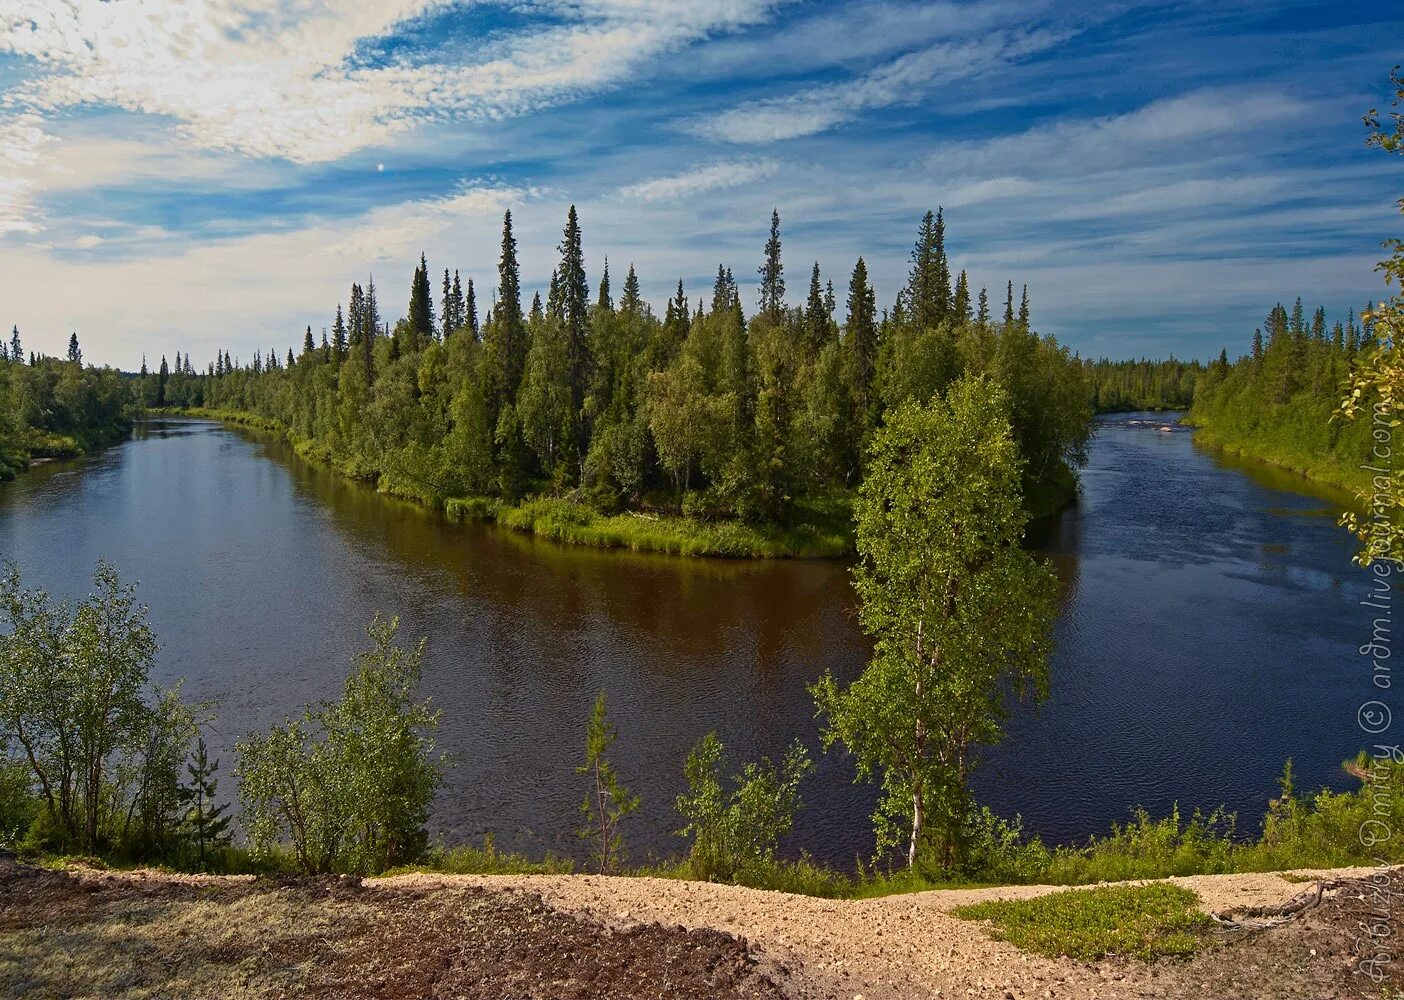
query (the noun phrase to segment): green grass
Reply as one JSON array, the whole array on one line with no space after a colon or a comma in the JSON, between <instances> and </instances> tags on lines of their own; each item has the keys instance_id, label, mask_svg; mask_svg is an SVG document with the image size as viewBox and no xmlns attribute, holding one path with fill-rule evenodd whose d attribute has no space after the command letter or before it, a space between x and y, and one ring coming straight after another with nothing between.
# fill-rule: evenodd
<instances>
[{"instance_id":1,"label":"green grass","mask_svg":"<svg viewBox=\"0 0 1404 1000\"><path fill-rule=\"evenodd\" d=\"M410 873L433 873L467 875L571 874L575 869L574 862L549 855L542 861L531 861L522 854L498 851L491 835L486 835L481 846L464 845L434 848L420 864L395 868L385 872L385 876Z\"/></svg>"},{"instance_id":2,"label":"green grass","mask_svg":"<svg viewBox=\"0 0 1404 1000\"><path fill-rule=\"evenodd\" d=\"M1164 955L1189 955L1203 940L1203 933L1211 921L1198 908L1198 895L1186 889L1164 883L1141 886L1114 886L1056 892L1031 899L993 901L957 908L954 914L965 919L990 921L994 935L1023 949L1051 957L1065 956L1091 961L1111 954L1148 960Z\"/></svg>"}]
</instances>

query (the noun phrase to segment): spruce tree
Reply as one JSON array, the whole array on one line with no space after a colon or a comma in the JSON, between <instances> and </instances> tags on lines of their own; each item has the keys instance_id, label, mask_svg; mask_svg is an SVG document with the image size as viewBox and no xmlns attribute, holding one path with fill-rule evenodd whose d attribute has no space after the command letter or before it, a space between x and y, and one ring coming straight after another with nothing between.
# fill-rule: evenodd
<instances>
[{"instance_id":1,"label":"spruce tree","mask_svg":"<svg viewBox=\"0 0 1404 1000\"><path fill-rule=\"evenodd\" d=\"M1012 280L1007 281L1007 289L1006 302L1004 316L1004 325L1006 329L1012 327L1015 319L1013 301Z\"/></svg>"},{"instance_id":2,"label":"spruce tree","mask_svg":"<svg viewBox=\"0 0 1404 1000\"><path fill-rule=\"evenodd\" d=\"M443 274L441 309L440 331L442 336L446 337L457 328L458 324L454 309L453 286L449 271L446 267Z\"/></svg>"},{"instance_id":3,"label":"spruce tree","mask_svg":"<svg viewBox=\"0 0 1404 1000\"><path fill-rule=\"evenodd\" d=\"M951 293L950 288L949 267L944 246L944 224L942 211L933 214L929 210L923 217L911 256L912 265L907 286L907 303L912 321L920 328L929 329L936 327L947 318Z\"/></svg>"},{"instance_id":4,"label":"spruce tree","mask_svg":"<svg viewBox=\"0 0 1404 1000\"><path fill-rule=\"evenodd\" d=\"M1252 344L1252 357L1255 362L1261 361L1263 354L1263 337L1261 328L1255 328Z\"/></svg>"},{"instance_id":5,"label":"spruce tree","mask_svg":"<svg viewBox=\"0 0 1404 1000\"><path fill-rule=\"evenodd\" d=\"M757 269L761 279L760 288L760 313L774 322L779 322L782 317L784 306L785 283L781 255L782 247L780 233L780 221L777 209L773 209L769 237L765 245L765 262Z\"/></svg>"},{"instance_id":6,"label":"spruce tree","mask_svg":"<svg viewBox=\"0 0 1404 1000\"><path fill-rule=\"evenodd\" d=\"M373 384L375 376L374 342L379 333L379 316L373 276L372 274L362 295L362 327L361 348L367 386Z\"/></svg>"},{"instance_id":7,"label":"spruce tree","mask_svg":"<svg viewBox=\"0 0 1404 1000\"><path fill-rule=\"evenodd\" d=\"M588 339L588 284L583 256L582 237L575 205L570 205L560 250L560 293L566 337L566 347L571 406L571 419L575 433L575 444L580 465L580 477L583 482L588 429L583 419L584 405L591 367L590 346Z\"/></svg>"},{"instance_id":8,"label":"spruce tree","mask_svg":"<svg viewBox=\"0 0 1404 1000\"><path fill-rule=\"evenodd\" d=\"M14 325L12 329L12 336L10 342L10 357L12 361L18 364L23 364L25 360L20 336L17 325Z\"/></svg>"},{"instance_id":9,"label":"spruce tree","mask_svg":"<svg viewBox=\"0 0 1404 1000\"><path fill-rule=\"evenodd\" d=\"M957 280L952 307L954 321L958 323L969 323L972 317L970 295L967 274L962 269Z\"/></svg>"},{"instance_id":10,"label":"spruce tree","mask_svg":"<svg viewBox=\"0 0 1404 1000\"><path fill-rule=\"evenodd\" d=\"M711 309L714 314L729 309L735 294L735 288L729 272L723 265L719 264L717 275L713 286Z\"/></svg>"},{"instance_id":11,"label":"spruce tree","mask_svg":"<svg viewBox=\"0 0 1404 1000\"><path fill-rule=\"evenodd\" d=\"M76 332L72 332L68 347L67 359L71 362L81 364L82 358L82 354Z\"/></svg>"},{"instance_id":12,"label":"spruce tree","mask_svg":"<svg viewBox=\"0 0 1404 1000\"><path fill-rule=\"evenodd\" d=\"M464 322L471 331L475 340L480 338L480 330L478 318L474 283L471 277L469 278L464 306Z\"/></svg>"},{"instance_id":13,"label":"spruce tree","mask_svg":"<svg viewBox=\"0 0 1404 1000\"><path fill-rule=\"evenodd\" d=\"M305 333L302 350L304 358L309 355L315 350L315 344L309 323L306 328ZM291 348L288 353L291 357Z\"/></svg>"},{"instance_id":14,"label":"spruce tree","mask_svg":"<svg viewBox=\"0 0 1404 1000\"><path fill-rule=\"evenodd\" d=\"M824 300L819 263L815 261L813 265L805 314L805 324L809 353L817 355L829 338L830 328L829 319Z\"/></svg>"},{"instance_id":15,"label":"spruce tree","mask_svg":"<svg viewBox=\"0 0 1404 1000\"><path fill-rule=\"evenodd\" d=\"M872 411L874 400L871 390L876 367L877 349L877 331L875 323L875 294L869 282L866 264L863 258L859 257L852 272L847 300L847 320L845 334L845 345L850 353L852 368L853 395L861 413L867 414Z\"/></svg>"},{"instance_id":16,"label":"spruce tree","mask_svg":"<svg viewBox=\"0 0 1404 1000\"><path fill-rule=\"evenodd\" d=\"M976 317L976 321L983 326L989 324L991 319L987 290L986 286L982 286L978 298L978 308Z\"/></svg>"},{"instance_id":17,"label":"spruce tree","mask_svg":"<svg viewBox=\"0 0 1404 1000\"><path fill-rule=\"evenodd\" d=\"M509 209L504 214L500 256L498 294L494 308L495 326L501 341L496 347L501 359L502 388L507 400L514 399L523 373L528 347L522 314L519 265L517 258L517 242L513 234L511 213Z\"/></svg>"},{"instance_id":18,"label":"spruce tree","mask_svg":"<svg viewBox=\"0 0 1404 1000\"><path fill-rule=\"evenodd\" d=\"M1027 284L1023 284L1022 294L1018 317L1018 321L1021 328L1028 331L1030 322L1030 314L1028 290Z\"/></svg>"},{"instance_id":19,"label":"spruce tree","mask_svg":"<svg viewBox=\"0 0 1404 1000\"><path fill-rule=\"evenodd\" d=\"M644 313L644 305L640 292L640 286L634 265L631 263L627 274L621 301L621 311L629 315L638 316Z\"/></svg>"},{"instance_id":20,"label":"spruce tree","mask_svg":"<svg viewBox=\"0 0 1404 1000\"><path fill-rule=\"evenodd\" d=\"M603 265L603 271L599 286L597 302L597 308L608 313L613 310L613 302L611 293L608 260L606 256Z\"/></svg>"},{"instance_id":21,"label":"spruce tree","mask_svg":"<svg viewBox=\"0 0 1404 1000\"><path fill-rule=\"evenodd\" d=\"M420 265L416 268L412 282L411 294L408 311L409 350L416 351L426 346L434 337L434 313L427 271L427 262L422 252Z\"/></svg>"},{"instance_id":22,"label":"spruce tree","mask_svg":"<svg viewBox=\"0 0 1404 1000\"><path fill-rule=\"evenodd\" d=\"M345 359L348 347L346 327L343 316L342 308L339 302L337 309L336 316L332 330L332 342L333 356L338 363Z\"/></svg>"},{"instance_id":23,"label":"spruce tree","mask_svg":"<svg viewBox=\"0 0 1404 1000\"><path fill-rule=\"evenodd\" d=\"M286 366L289 370L294 366L295 361L292 349L289 347L287 351ZM311 338L310 333L310 325L308 331L308 341L310 342Z\"/></svg>"},{"instance_id":24,"label":"spruce tree","mask_svg":"<svg viewBox=\"0 0 1404 1000\"><path fill-rule=\"evenodd\" d=\"M217 802L217 781L218 761L209 761L205 740L201 737L198 741L194 760L186 765L191 781L185 788L183 798L190 803L183 820L187 835L196 847L199 866L202 871L208 871L209 853L229 843L231 838L228 831L230 819L225 813L228 806Z\"/></svg>"}]
</instances>

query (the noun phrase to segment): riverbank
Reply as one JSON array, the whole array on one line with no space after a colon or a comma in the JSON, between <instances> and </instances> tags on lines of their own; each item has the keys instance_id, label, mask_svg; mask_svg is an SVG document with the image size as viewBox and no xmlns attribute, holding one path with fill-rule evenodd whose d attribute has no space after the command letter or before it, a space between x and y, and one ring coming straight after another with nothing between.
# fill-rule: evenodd
<instances>
[{"instance_id":1,"label":"riverbank","mask_svg":"<svg viewBox=\"0 0 1404 1000\"><path fill-rule=\"evenodd\" d=\"M851 497L841 495L798 503L797 522L791 525L752 525L733 520L707 520L659 511L603 512L579 500L547 496L530 497L514 505L492 497L440 497L422 487L379 470L370 477L340 467L314 442L296 440L282 424L252 414L205 408L152 412L214 420L281 436L305 459L374 485L378 492L441 510L452 520L491 523L565 544L685 556L766 559L787 558L839 558L853 552ZM1054 515L1077 501L1077 477L1066 467L1058 475L1026 497L1032 518Z\"/></svg>"},{"instance_id":2,"label":"riverbank","mask_svg":"<svg viewBox=\"0 0 1404 1000\"><path fill-rule=\"evenodd\" d=\"M988 922L960 917L957 908L996 900L1088 898L1047 886L935 892L878 900L830 901L714 884L592 876L482 877L415 875L378 879L262 879L32 868L0 858L0 993L8 996L84 995L122 999L160 995L267 997L298 995L361 999L433 994L469 998L764 998L768 1000L923 1000L948 996L1119 1000L1205 996L1250 996L1263 1000L1357 996L1359 956L1353 954L1362 898L1370 889L1359 871L1175 879L1172 884L1224 923L1203 916L1191 956L1146 962L1114 954L1088 961L1021 950ZM1387 983L1397 982L1397 970L1386 966Z\"/></svg>"},{"instance_id":3,"label":"riverbank","mask_svg":"<svg viewBox=\"0 0 1404 1000\"><path fill-rule=\"evenodd\" d=\"M1183 425L1194 428L1196 443L1209 449L1238 458L1262 463L1297 475L1303 478L1322 485L1348 490L1357 495L1371 493L1371 473L1356 466L1350 466L1331 457L1305 455L1289 447L1256 440L1250 440L1221 432L1202 419L1188 415L1180 420Z\"/></svg>"}]
</instances>

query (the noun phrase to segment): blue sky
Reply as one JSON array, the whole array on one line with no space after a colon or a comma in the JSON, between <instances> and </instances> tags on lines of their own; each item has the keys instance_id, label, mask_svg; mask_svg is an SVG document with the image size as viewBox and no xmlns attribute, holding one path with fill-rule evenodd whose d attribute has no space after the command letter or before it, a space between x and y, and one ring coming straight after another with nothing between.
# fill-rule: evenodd
<instances>
[{"instance_id":1,"label":"blue sky","mask_svg":"<svg viewBox=\"0 0 1404 1000\"><path fill-rule=\"evenodd\" d=\"M27 348L60 354L76 329L89 361L129 367L179 351L203 366L222 347L241 357L299 342L304 326L326 327L352 281L374 272L386 313L399 314L421 249L435 272L455 267L490 299L503 208L513 208L527 286L546 285L568 204L579 206L592 285L607 254L616 277L635 262L646 294L660 304L681 276L692 295L708 288L719 261L752 282L773 205L781 212L791 299L800 300L814 260L841 290L858 255L866 257L883 306L897 293L921 213L943 204L953 262L1000 301L1006 278L1029 285L1035 325L1089 356L1236 355L1275 300L1300 296L1334 316L1380 295L1379 242L1402 229L1394 202L1404 191L1398 161L1364 149L1360 113L1387 100L1387 70L1404 56L1404 13L1395 3L1232 2L1065 4L1038 0L837 2L584 0L326 2L322 0L0 0L0 326L19 325Z\"/></svg>"}]
</instances>

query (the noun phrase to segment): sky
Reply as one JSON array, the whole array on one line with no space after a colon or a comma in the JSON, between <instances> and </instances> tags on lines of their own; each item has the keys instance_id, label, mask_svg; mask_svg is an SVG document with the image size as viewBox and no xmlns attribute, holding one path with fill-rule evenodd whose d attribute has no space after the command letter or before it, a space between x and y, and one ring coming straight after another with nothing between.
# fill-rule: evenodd
<instances>
[{"instance_id":1,"label":"sky","mask_svg":"<svg viewBox=\"0 0 1404 1000\"><path fill-rule=\"evenodd\" d=\"M1404 192L1400 160L1363 148L1362 112L1388 103L1388 69L1404 59L1404 6L1395 3L1208 0L1071 4L1036 0L785 2L781 0L180 0L0 0L0 328L18 325L26 349L61 355L76 330L87 362L130 368L181 352L202 368L221 348L244 360L326 328L354 282L373 274L388 319L402 314L421 251L438 281L445 266L475 280L481 304L491 301L503 210L513 210L527 295L548 282L568 205L578 206L592 287L607 257L617 287L630 262L659 308L681 277L694 302L723 262L735 271L749 310L772 207L780 212L790 301L802 303L814 261L842 294L857 256L864 256L884 307L902 286L921 214L942 205L952 261L1000 307L1006 280L1029 287L1034 326L1088 357L1237 356L1274 302L1301 296L1333 319L1382 295L1379 242L1404 230L1395 202Z\"/></svg>"}]
</instances>

